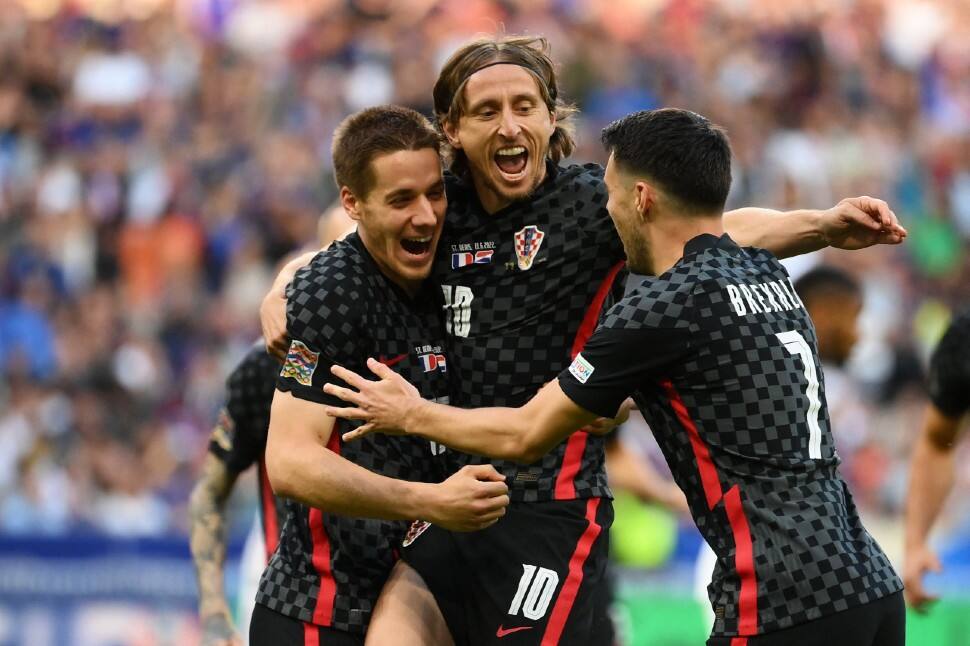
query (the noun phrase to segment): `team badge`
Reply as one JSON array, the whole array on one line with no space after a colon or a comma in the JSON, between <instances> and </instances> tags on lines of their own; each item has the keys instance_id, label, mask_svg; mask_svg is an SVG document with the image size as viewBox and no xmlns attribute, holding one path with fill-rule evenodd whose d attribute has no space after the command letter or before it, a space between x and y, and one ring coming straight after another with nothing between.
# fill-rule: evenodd
<instances>
[{"instance_id":1,"label":"team badge","mask_svg":"<svg viewBox=\"0 0 970 646\"><path fill-rule=\"evenodd\" d=\"M417 520L412 523L402 543L402 547L407 547L411 544L425 531L431 526L430 522Z\"/></svg>"},{"instance_id":2,"label":"team badge","mask_svg":"<svg viewBox=\"0 0 970 646\"><path fill-rule=\"evenodd\" d=\"M489 249L470 252L472 251L452 253L451 268L456 269L467 266L472 265L490 264L494 253L494 249Z\"/></svg>"},{"instance_id":3,"label":"team badge","mask_svg":"<svg viewBox=\"0 0 970 646\"><path fill-rule=\"evenodd\" d=\"M595 368L579 353L575 358L569 368L569 372L581 383L585 384L594 372Z\"/></svg>"},{"instance_id":4,"label":"team badge","mask_svg":"<svg viewBox=\"0 0 970 646\"><path fill-rule=\"evenodd\" d=\"M303 342L293 340L291 344L284 364L280 374L283 378L292 378L302 385L311 386L313 374L317 366L319 353L311 351Z\"/></svg>"},{"instance_id":5,"label":"team badge","mask_svg":"<svg viewBox=\"0 0 970 646\"><path fill-rule=\"evenodd\" d=\"M514 237L516 258L519 269L524 271L530 269L538 252L545 235L536 225L529 225L515 233Z\"/></svg>"}]
</instances>

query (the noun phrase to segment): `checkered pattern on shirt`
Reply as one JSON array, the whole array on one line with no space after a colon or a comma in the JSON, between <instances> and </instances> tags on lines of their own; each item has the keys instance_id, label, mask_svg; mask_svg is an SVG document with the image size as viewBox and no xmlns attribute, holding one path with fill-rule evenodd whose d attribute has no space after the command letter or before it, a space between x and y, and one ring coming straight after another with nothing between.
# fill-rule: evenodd
<instances>
[{"instance_id":1,"label":"checkered pattern on shirt","mask_svg":"<svg viewBox=\"0 0 970 646\"><path fill-rule=\"evenodd\" d=\"M223 462L230 471L242 472L254 463L262 460L265 450L271 406L280 363L266 352L264 344L260 342L251 347L226 379L226 401L208 450ZM276 517L275 523L261 516L265 508L260 504L261 520L265 530L267 525L281 527L285 512L282 500L274 497ZM273 493L263 490L264 482L259 480L260 500ZM222 435L228 443L228 449L222 445L215 435ZM227 419L229 428L221 428Z\"/></svg>"},{"instance_id":2,"label":"checkered pattern on shirt","mask_svg":"<svg viewBox=\"0 0 970 646\"><path fill-rule=\"evenodd\" d=\"M363 375L370 375L365 363L368 356L389 361L394 369L415 385L426 399L448 396L448 375L440 370L425 372L420 357L426 346L444 348L444 334L440 319L440 292L430 285L413 300L381 274L355 233L318 255L294 277L288 296L287 314L289 338L301 341L320 356L310 388L281 376L276 386L300 398L343 405L322 392L322 385L332 379L328 367L335 362ZM301 621L313 622L321 588L335 585L331 627L360 634L366 629L373 606L395 559L394 550L401 542L410 523L346 517L323 512L322 525L328 545L332 582L321 582L321 574L313 565L314 550L327 559L323 536L315 535L310 523L311 509L289 500L280 544L262 578L256 602ZM347 459L382 475L405 480L439 481L443 471L434 463L428 441L375 434L346 444L338 438L356 424L343 422L333 430L330 447Z\"/></svg>"},{"instance_id":3,"label":"checkered pattern on shirt","mask_svg":"<svg viewBox=\"0 0 970 646\"><path fill-rule=\"evenodd\" d=\"M623 250L606 209L607 195L601 167L593 164L558 168L549 164L547 179L530 198L490 215L484 212L471 185L447 175L449 207L434 272L446 295L446 303L456 301L458 290L471 290L468 336L450 335L449 359L456 380L452 403L460 407L521 406L571 362L574 343L595 297L614 267L624 260ZM603 438L583 434L572 441L585 443L571 481L557 490L569 439L529 466L447 451L453 471L468 463L490 462L507 476L512 501L536 502L554 499L610 496L604 468ZM544 233L530 270L518 269L515 234L531 224ZM472 264L452 270L451 255L477 243L494 243L495 252L490 264ZM624 273L619 272L602 311L623 293ZM458 308L444 307L449 331L455 331Z\"/></svg>"},{"instance_id":4,"label":"checkered pattern on shirt","mask_svg":"<svg viewBox=\"0 0 970 646\"><path fill-rule=\"evenodd\" d=\"M960 417L970 409L970 311L966 311L954 318L934 352L930 362L928 383L930 398L940 411L951 417Z\"/></svg>"},{"instance_id":5,"label":"checkered pattern on shirt","mask_svg":"<svg viewBox=\"0 0 970 646\"><path fill-rule=\"evenodd\" d=\"M632 330L688 330L689 338L679 359L644 375L634 395L662 449L676 480L687 494L696 524L719 557L709 592L715 611L714 637L775 631L873 601L903 588L884 553L862 526L850 493L837 472L837 457L824 402L824 384L820 384L821 459L809 459L805 370L799 356L789 353L775 335L797 330L813 350L816 372L821 377L814 326L803 308L737 316L725 286L781 282L793 293L786 271L768 251L738 248L730 239L707 236L707 244L690 252L664 276L648 281L610 310L590 346L613 334L628 334ZM741 623L739 598L742 582L735 565L739 535L732 529L725 498L737 492L751 535L757 598L756 627ZM687 425L679 418L670 392L680 398L716 470L716 504L711 509ZM627 365L638 351L628 345L629 352L610 361L616 366ZM604 357L590 358L595 372L611 369ZM563 385L568 394L585 386L575 381ZM662 385L668 378L673 391Z\"/></svg>"}]
</instances>

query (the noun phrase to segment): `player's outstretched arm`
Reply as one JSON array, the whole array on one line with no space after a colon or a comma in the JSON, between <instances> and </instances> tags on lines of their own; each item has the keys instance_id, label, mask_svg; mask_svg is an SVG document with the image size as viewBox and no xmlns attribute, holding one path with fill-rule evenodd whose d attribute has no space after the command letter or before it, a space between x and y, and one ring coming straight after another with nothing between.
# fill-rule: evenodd
<instances>
[{"instance_id":1,"label":"player's outstretched arm","mask_svg":"<svg viewBox=\"0 0 970 646\"><path fill-rule=\"evenodd\" d=\"M273 401L266 452L266 465L270 483L276 493L335 514L396 520L424 519L454 531L472 531L484 528L498 520L504 513L509 500L503 476L489 465L466 467L445 481L437 484L404 481L380 475L349 461L327 448L334 426L334 419L323 414L320 404L295 397L290 392L276 391Z\"/></svg>"},{"instance_id":2,"label":"player's outstretched arm","mask_svg":"<svg viewBox=\"0 0 970 646\"><path fill-rule=\"evenodd\" d=\"M188 509L190 524L190 548L196 573L199 592L199 614L202 627L202 646L242 646L242 641L232 623L230 610L226 601L223 588L226 541L225 537L226 503L239 474L228 469L224 463L212 454L207 454L200 477L191 494Z\"/></svg>"},{"instance_id":3,"label":"player's outstretched arm","mask_svg":"<svg viewBox=\"0 0 970 646\"><path fill-rule=\"evenodd\" d=\"M724 213L724 227L733 239L744 246L753 246L768 249L777 256L783 258L810 252L829 246L850 250L860 249L879 244L900 244L908 234L885 201L867 196L842 199L838 204L827 210L798 210L783 212L758 208L743 208Z\"/></svg>"},{"instance_id":4,"label":"player's outstretched arm","mask_svg":"<svg viewBox=\"0 0 970 646\"><path fill-rule=\"evenodd\" d=\"M942 568L938 558L928 544L928 536L954 483L954 448L958 432L960 420L944 414L930 403L922 432L916 444L911 465L908 494L905 509L905 559L903 571L906 597L912 607L919 611L925 611L928 604L936 599L923 588L923 577L928 570L939 572Z\"/></svg>"},{"instance_id":5,"label":"player's outstretched arm","mask_svg":"<svg viewBox=\"0 0 970 646\"><path fill-rule=\"evenodd\" d=\"M534 463L571 433L596 421L600 417L574 404L562 391L557 380L542 388L531 401L519 408L496 408L462 409L435 403L422 399L415 388L402 377L374 359L368 359L368 366L380 380L372 381L340 366L332 366L332 373L357 390L345 388L329 383L324 386L324 391L354 405L347 408L327 406L328 416L364 421L363 426L345 435L345 439L354 439L373 432L414 435L435 441L460 451L526 463Z\"/></svg>"}]
</instances>

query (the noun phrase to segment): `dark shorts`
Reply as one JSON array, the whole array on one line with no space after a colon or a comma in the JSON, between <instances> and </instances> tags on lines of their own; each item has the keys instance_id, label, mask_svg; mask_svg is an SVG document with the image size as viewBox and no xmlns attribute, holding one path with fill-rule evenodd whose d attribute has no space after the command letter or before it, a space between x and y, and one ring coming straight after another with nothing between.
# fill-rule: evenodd
<instances>
[{"instance_id":1,"label":"dark shorts","mask_svg":"<svg viewBox=\"0 0 970 646\"><path fill-rule=\"evenodd\" d=\"M249 629L249 646L364 646L364 635L354 634L301 621L276 612L263 605L257 603L254 608Z\"/></svg>"},{"instance_id":2,"label":"dark shorts","mask_svg":"<svg viewBox=\"0 0 970 646\"><path fill-rule=\"evenodd\" d=\"M821 643L827 646L903 646L905 642L905 605L902 591L884 598L831 615L801 624L788 629L746 638L733 637L711 638L707 641L707 646L816 646Z\"/></svg>"},{"instance_id":3,"label":"dark shorts","mask_svg":"<svg viewBox=\"0 0 970 646\"><path fill-rule=\"evenodd\" d=\"M450 532L431 525L419 533L411 531L402 552L403 559L421 575L438 603L457 646L551 644L594 646L610 646L612 632L604 600L610 595L605 574L608 556L608 532L614 518L611 499L594 499L535 503L513 503L500 521L481 532L465 533Z\"/></svg>"}]
</instances>

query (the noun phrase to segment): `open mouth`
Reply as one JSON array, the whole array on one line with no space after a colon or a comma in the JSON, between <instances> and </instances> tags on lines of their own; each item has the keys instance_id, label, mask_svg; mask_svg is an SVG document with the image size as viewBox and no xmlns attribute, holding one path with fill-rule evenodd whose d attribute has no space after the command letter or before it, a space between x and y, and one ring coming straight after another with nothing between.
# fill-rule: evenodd
<instances>
[{"instance_id":1,"label":"open mouth","mask_svg":"<svg viewBox=\"0 0 970 646\"><path fill-rule=\"evenodd\" d=\"M416 256L422 256L430 251L432 238L430 235L426 237L418 238L406 238L401 240L401 246L408 254Z\"/></svg>"},{"instance_id":2,"label":"open mouth","mask_svg":"<svg viewBox=\"0 0 970 646\"><path fill-rule=\"evenodd\" d=\"M494 160L500 171L505 175L514 177L522 174L525 170L528 159L528 150L523 146L510 146L498 150L494 156Z\"/></svg>"}]
</instances>

